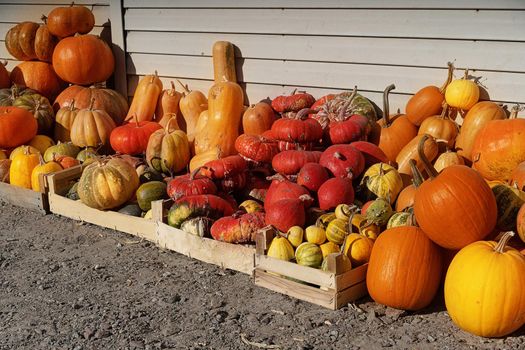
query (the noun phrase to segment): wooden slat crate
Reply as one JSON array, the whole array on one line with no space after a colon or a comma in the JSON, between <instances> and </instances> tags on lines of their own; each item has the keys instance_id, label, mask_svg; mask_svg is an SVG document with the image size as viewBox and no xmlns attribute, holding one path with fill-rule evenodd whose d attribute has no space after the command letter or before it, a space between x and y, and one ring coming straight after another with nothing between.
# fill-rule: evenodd
<instances>
[{"instance_id":1,"label":"wooden slat crate","mask_svg":"<svg viewBox=\"0 0 525 350\"><path fill-rule=\"evenodd\" d=\"M79 200L72 200L64 196L75 181L79 179L84 167L80 165L49 175L45 177L46 186L48 190L48 196L50 212L56 214L76 220L90 223L130 234L152 242L157 243L156 223L152 220L127 215L113 211L103 211L88 207Z\"/></svg>"},{"instance_id":2,"label":"wooden slat crate","mask_svg":"<svg viewBox=\"0 0 525 350\"><path fill-rule=\"evenodd\" d=\"M253 270L254 261L255 247L246 245L234 244L218 241L211 238L200 237L170 226L167 223L165 214L172 204L172 200L160 200L152 203L153 217L157 224L158 243L160 247L174 251L195 259L208 263L217 265L223 268L234 270L251 275Z\"/></svg>"},{"instance_id":3,"label":"wooden slat crate","mask_svg":"<svg viewBox=\"0 0 525 350\"><path fill-rule=\"evenodd\" d=\"M11 185L6 183L0 182L0 200L16 206L22 207L36 211L46 215L49 211L49 204L45 186L41 186L42 191L40 192L35 191ZM42 184L43 179L41 179Z\"/></svg>"},{"instance_id":4,"label":"wooden slat crate","mask_svg":"<svg viewBox=\"0 0 525 350\"><path fill-rule=\"evenodd\" d=\"M258 234L256 244L254 279L256 285L305 301L334 310L338 309L349 303L367 295L366 278L367 264L345 271L341 263L341 255L329 255L327 265L328 272L290 262L280 260L266 256L268 248L274 236L272 230L261 230Z\"/></svg>"}]
</instances>

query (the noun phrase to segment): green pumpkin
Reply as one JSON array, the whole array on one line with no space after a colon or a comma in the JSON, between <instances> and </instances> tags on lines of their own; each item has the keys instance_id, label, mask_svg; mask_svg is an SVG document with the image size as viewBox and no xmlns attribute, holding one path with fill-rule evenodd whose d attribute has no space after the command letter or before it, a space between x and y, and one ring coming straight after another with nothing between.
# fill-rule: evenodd
<instances>
[{"instance_id":1,"label":"green pumpkin","mask_svg":"<svg viewBox=\"0 0 525 350\"><path fill-rule=\"evenodd\" d=\"M123 214L137 217L141 217L142 213L142 211L138 204L132 203L134 204L128 204L118 210L118 212Z\"/></svg>"},{"instance_id":2,"label":"green pumpkin","mask_svg":"<svg viewBox=\"0 0 525 350\"><path fill-rule=\"evenodd\" d=\"M21 96L32 94L36 94L37 92L33 90L19 86L15 85L14 84L11 88L1 89L0 90L0 106L12 106L15 100Z\"/></svg>"},{"instance_id":3,"label":"green pumpkin","mask_svg":"<svg viewBox=\"0 0 525 350\"><path fill-rule=\"evenodd\" d=\"M81 149L77 146L69 142L67 143L59 143L56 145L50 147L45 151L44 156L44 161L48 162L53 160L54 155L59 156L68 156L74 158L76 158Z\"/></svg>"},{"instance_id":4,"label":"green pumpkin","mask_svg":"<svg viewBox=\"0 0 525 350\"><path fill-rule=\"evenodd\" d=\"M165 199L167 198L167 192L166 190L167 186L165 182L157 181L153 181L142 184L137 190L136 195L137 201L139 206L143 211L147 211L151 209L151 202L156 200Z\"/></svg>"},{"instance_id":5,"label":"green pumpkin","mask_svg":"<svg viewBox=\"0 0 525 350\"><path fill-rule=\"evenodd\" d=\"M77 154L76 159L83 163L88 159L94 159L98 157L100 157L99 156L95 149L91 147L86 147L86 148L82 150Z\"/></svg>"},{"instance_id":6,"label":"green pumpkin","mask_svg":"<svg viewBox=\"0 0 525 350\"><path fill-rule=\"evenodd\" d=\"M38 135L49 135L53 128L54 124L54 111L48 99L40 94L35 93L33 94L25 94L17 98L13 101L13 105L27 110L32 113L37 120L38 124Z\"/></svg>"},{"instance_id":7,"label":"green pumpkin","mask_svg":"<svg viewBox=\"0 0 525 350\"><path fill-rule=\"evenodd\" d=\"M329 241L338 245L343 244L345 238L349 233L349 221L343 219L337 218L339 219L332 220L328 225L326 229L326 237Z\"/></svg>"},{"instance_id":8,"label":"green pumpkin","mask_svg":"<svg viewBox=\"0 0 525 350\"><path fill-rule=\"evenodd\" d=\"M295 256L296 260L299 265L307 266L315 268L319 268L321 265L323 260L323 256L322 251L319 246L313 243L305 242L296 248Z\"/></svg>"},{"instance_id":9,"label":"green pumpkin","mask_svg":"<svg viewBox=\"0 0 525 350\"><path fill-rule=\"evenodd\" d=\"M525 203L525 192L507 185L500 184L491 188L496 198L498 212L497 227L502 231L514 231L516 228L516 221L518 212L523 204Z\"/></svg>"},{"instance_id":10,"label":"green pumpkin","mask_svg":"<svg viewBox=\"0 0 525 350\"><path fill-rule=\"evenodd\" d=\"M394 213L391 206L387 200L382 198L378 198L373 201L367 209L365 217L369 223L375 224L381 227L387 224L389 219Z\"/></svg>"}]
</instances>

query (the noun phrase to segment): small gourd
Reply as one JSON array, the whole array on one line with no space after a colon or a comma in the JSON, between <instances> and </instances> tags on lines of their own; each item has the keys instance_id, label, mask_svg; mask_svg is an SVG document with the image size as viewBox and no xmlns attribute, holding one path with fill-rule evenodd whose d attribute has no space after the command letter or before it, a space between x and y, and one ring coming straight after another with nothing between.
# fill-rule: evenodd
<instances>
[{"instance_id":1,"label":"small gourd","mask_svg":"<svg viewBox=\"0 0 525 350\"><path fill-rule=\"evenodd\" d=\"M387 229L395 227L404 226L415 226L415 218L413 213L411 212L405 211L407 212L397 212L392 215L389 220L387 224Z\"/></svg>"},{"instance_id":2,"label":"small gourd","mask_svg":"<svg viewBox=\"0 0 525 350\"><path fill-rule=\"evenodd\" d=\"M360 187L366 187L366 189L378 197L387 199L389 203L394 203L399 193L403 187L403 181L398 171L393 167L384 163L376 163L369 168L365 173L361 182Z\"/></svg>"},{"instance_id":3,"label":"small gourd","mask_svg":"<svg viewBox=\"0 0 525 350\"><path fill-rule=\"evenodd\" d=\"M347 236L345 242L344 241L343 253L347 255L350 259L352 266L359 266L364 264L369 261L373 246L374 242L373 240L360 234L352 233Z\"/></svg>"},{"instance_id":4,"label":"small gourd","mask_svg":"<svg viewBox=\"0 0 525 350\"><path fill-rule=\"evenodd\" d=\"M453 80L447 87L445 93L445 99L448 105L452 107L458 108L462 110L468 110L472 107L478 102L480 93L478 85L474 82L468 79L468 69L466 69L463 79Z\"/></svg>"},{"instance_id":5,"label":"small gourd","mask_svg":"<svg viewBox=\"0 0 525 350\"><path fill-rule=\"evenodd\" d=\"M393 211L389 201L383 198L378 198L372 202L366 211L366 218L368 222L373 223L379 226L383 226L387 224L389 219L393 215L394 211Z\"/></svg>"},{"instance_id":6,"label":"small gourd","mask_svg":"<svg viewBox=\"0 0 525 350\"><path fill-rule=\"evenodd\" d=\"M323 256L321 248L317 245L313 243L308 242L304 242L296 248L295 256L296 260L299 265L307 266L315 268L319 268L321 265L323 260Z\"/></svg>"},{"instance_id":7,"label":"small gourd","mask_svg":"<svg viewBox=\"0 0 525 350\"><path fill-rule=\"evenodd\" d=\"M348 226L349 224L348 220L338 218L331 221L328 225L326 229L326 236L329 241L335 244L339 245L343 244L345 237L349 234L349 230Z\"/></svg>"},{"instance_id":8,"label":"small gourd","mask_svg":"<svg viewBox=\"0 0 525 350\"><path fill-rule=\"evenodd\" d=\"M279 235L274 237L268 249L267 255L273 258L288 261L292 260L294 257L294 250L290 242L285 238Z\"/></svg>"},{"instance_id":9,"label":"small gourd","mask_svg":"<svg viewBox=\"0 0 525 350\"><path fill-rule=\"evenodd\" d=\"M304 231L302 227L298 226L292 226L287 232L287 239L289 240L293 247L297 248L303 241Z\"/></svg>"},{"instance_id":10,"label":"small gourd","mask_svg":"<svg viewBox=\"0 0 525 350\"><path fill-rule=\"evenodd\" d=\"M328 241L330 242L323 243L320 247L321 250L323 255L323 259L325 259L329 254L334 253L339 253L340 251L340 247L336 244L332 242Z\"/></svg>"},{"instance_id":11,"label":"small gourd","mask_svg":"<svg viewBox=\"0 0 525 350\"><path fill-rule=\"evenodd\" d=\"M326 233L324 229L315 225L309 225L305 230L305 237L307 242L313 243L319 245L323 244L326 240Z\"/></svg>"}]
</instances>

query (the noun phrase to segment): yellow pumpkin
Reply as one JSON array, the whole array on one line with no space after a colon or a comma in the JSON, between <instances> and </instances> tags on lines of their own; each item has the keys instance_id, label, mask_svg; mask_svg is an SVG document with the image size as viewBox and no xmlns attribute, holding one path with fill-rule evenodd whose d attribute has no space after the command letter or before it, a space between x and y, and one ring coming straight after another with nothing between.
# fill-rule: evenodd
<instances>
[{"instance_id":1,"label":"yellow pumpkin","mask_svg":"<svg viewBox=\"0 0 525 350\"><path fill-rule=\"evenodd\" d=\"M45 135L36 135L29 143L28 145L33 147L35 148L43 155L47 149L48 148L56 144L55 143L50 137L49 137Z\"/></svg>"},{"instance_id":2,"label":"yellow pumpkin","mask_svg":"<svg viewBox=\"0 0 525 350\"><path fill-rule=\"evenodd\" d=\"M455 256L447 271L444 288L445 301L447 310L454 323L464 330L479 336L488 337L503 337L522 327L525 323L525 261L525 257L516 249L506 246L507 242L514 234L513 232L506 232L498 243L491 241L480 241L472 243L459 251Z\"/></svg>"},{"instance_id":3,"label":"yellow pumpkin","mask_svg":"<svg viewBox=\"0 0 525 350\"><path fill-rule=\"evenodd\" d=\"M40 161L40 154L31 154L28 149L26 152L17 155L13 158L11 163L9 176L10 180L10 184L15 186L22 187L28 189L32 189L31 178L32 172L35 167L39 165Z\"/></svg>"},{"instance_id":4,"label":"yellow pumpkin","mask_svg":"<svg viewBox=\"0 0 525 350\"><path fill-rule=\"evenodd\" d=\"M80 110L72 122L70 136L73 144L79 147L98 147L109 144L109 140L112 130L117 126L108 113L103 110L97 110L93 109L93 105L96 99L92 99L89 108Z\"/></svg>"},{"instance_id":5,"label":"yellow pumpkin","mask_svg":"<svg viewBox=\"0 0 525 350\"><path fill-rule=\"evenodd\" d=\"M171 125L175 118L172 118L167 124L165 128L157 130L150 136L146 151L146 158L148 165L158 171L171 174L179 172L187 167L190 160L190 151L188 139L184 131L180 130L171 131Z\"/></svg>"},{"instance_id":6,"label":"yellow pumpkin","mask_svg":"<svg viewBox=\"0 0 525 350\"><path fill-rule=\"evenodd\" d=\"M154 75L146 75L139 81L133 97L131 105L126 116L125 121L134 121L135 119L139 121L150 121L153 119L157 104L158 99L163 89L162 81L159 78L156 71Z\"/></svg>"},{"instance_id":7,"label":"yellow pumpkin","mask_svg":"<svg viewBox=\"0 0 525 350\"><path fill-rule=\"evenodd\" d=\"M38 149L32 146L23 145L25 146L20 146L16 148L12 151L11 152L9 156L9 159L14 160L15 157L21 154L27 153L32 154L38 154L40 153Z\"/></svg>"},{"instance_id":8,"label":"yellow pumpkin","mask_svg":"<svg viewBox=\"0 0 525 350\"><path fill-rule=\"evenodd\" d=\"M63 170L63 169L57 162L53 161L46 163L43 162L43 159L40 159L40 164L35 167L32 172L31 177L31 186L33 190L38 192L41 190L40 185L40 180L39 178L41 174L48 174L56 172Z\"/></svg>"},{"instance_id":9,"label":"yellow pumpkin","mask_svg":"<svg viewBox=\"0 0 525 350\"><path fill-rule=\"evenodd\" d=\"M445 168L454 165L464 165L464 158L457 153L458 152L453 152L449 150L439 155L435 161L434 166L436 170L436 171L440 172Z\"/></svg>"},{"instance_id":10,"label":"yellow pumpkin","mask_svg":"<svg viewBox=\"0 0 525 350\"><path fill-rule=\"evenodd\" d=\"M344 243L343 251L350 259L353 266L359 266L364 264L368 262L371 254L374 241L362 235L354 233L350 233L347 237Z\"/></svg>"},{"instance_id":11,"label":"yellow pumpkin","mask_svg":"<svg viewBox=\"0 0 525 350\"><path fill-rule=\"evenodd\" d=\"M340 251L340 247L336 244L332 242L327 242L321 245L320 246L322 252L323 258L323 259L327 257L329 254L334 253L339 253Z\"/></svg>"},{"instance_id":12,"label":"yellow pumpkin","mask_svg":"<svg viewBox=\"0 0 525 350\"><path fill-rule=\"evenodd\" d=\"M289 261L293 259L295 255L293 247L287 239L283 237L278 235L279 236L274 237L268 249L267 255L273 258L282 260Z\"/></svg>"},{"instance_id":13,"label":"yellow pumpkin","mask_svg":"<svg viewBox=\"0 0 525 350\"><path fill-rule=\"evenodd\" d=\"M297 248L302 242L303 244L304 231L302 227L298 226L293 226L287 230L287 239L289 240L293 247Z\"/></svg>"},{"instance_id":14,"label":"yellow pumpkin","mask_svg":"<svg viewBox=\"0 0 525 350\"><path fill-rule=\"evenodd\" d=\"M326 240L327 238L326 233L324 229L315 225L309 225L305 230L305 238L307 242L313 243L319 245L323 244Z\"/></svg>"},{"instance_id":15,"label":"yellow pumpkin","mask_svg":"<svg viewBox=\"0 0 525 350\"><path fill-rule=\"evenodd\" d=\"M72 125L79 111L79 109L74 106L75 101L73 99L70 106L60 108L57 112L55 118L55 122L54 135L55 141L59 142L67 142L71 141L71 136L70 136Z\"/></svg>"},{"instance_id":16,"label":"yellow pumpkin","mask_svg":"<svg viewBox=\"0 0 525 350\"><path fill-rule=\"evenodd\" d=\"M468 70L469 69L465 70L465 75L463 79L458 79L451 82L447 87L445 93L445 99L447 104L452 107L458 108L462 110L468 110L474 106L478 102L480 93L478 85L474 82L468 79Z\"/></svg>"},{"instance_id":17,"label":"yellow pumpkin","mask_svg":"<svg viewBox=\"0 0 525 350\"><path fill-rule=\"evenodd\" d=\"M360 186L366 186L367 189L378 197L387 199L390 203L394 203L399 193L403 187L403 181L398 171L393 167L384 163L376 163L369 168L365 173L361 182Z\"/></svg>"}]
</instances>

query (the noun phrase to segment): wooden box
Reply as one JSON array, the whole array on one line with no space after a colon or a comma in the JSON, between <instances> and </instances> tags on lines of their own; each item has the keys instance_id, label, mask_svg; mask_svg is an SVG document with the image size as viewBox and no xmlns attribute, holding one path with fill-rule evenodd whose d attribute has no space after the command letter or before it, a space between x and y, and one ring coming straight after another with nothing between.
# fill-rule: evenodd
<instances>
[{"instance_id":1,"label":"wooden box","mask_svg":"<svg viewBox=\"0 0 525 350\"><path fill-rule=\"evenodd\" d=\"M338 309L349 303L367 295L366 278L367 264L348 270L343 269L340 258L343 255L329 255L327 264L328 272L290 262L269 257L265 254L275 234L270 230L261 230L258 234L256 244L255 267L253 276L255 284L261 287L334 310Z\"/></svg>"},{"instance_id":2,"label":"wooden box","mask_svg":"<svg viewBox=\"0 0 525 350\"><path fill-rule=\"evenodd\" d=\"M127 215L113 211L102 211L87 206L79 200L73 200L64 196L68 191L74 182L80 178L83 170L83 166L79 165L56 173L45 176L45 180L48 193L49 209L51 213L57 214L66 217L127 233L144 239L152 242L157 243L156 226L155 221Z\"/></svg>"},{"instance_id":3,"label":"wooden box","mask_svg":"<svg viewBox=\"0 0 525 350\"><path fill-rule=\"evenodd\" d=\"M37 211L43 214L47 214L49 211L48 197L46 193L46 187L41 185L42 190L39 192L12 185L6 183L0 182L0 200L13 205ZM42 184L44 180L40 179Z\"/></svg>"},{"instance_id":4,"label":"wooden box","mask_svg":"<svg viewBox=\"0 0 525 350\"><path fill-rule=\"evenodd\" d=\"M165 214L171 206L173 202L170 200L159 200L152 203L153 213L153 217L157 224L158 244L163 248L171 250L204 262L217 265L223 268L234 270L251 275L253 270L254 262L255 246L234 244L218 241L211 238L200 237L186 232L168 225Z\"/></svg>"}]
</instances>

